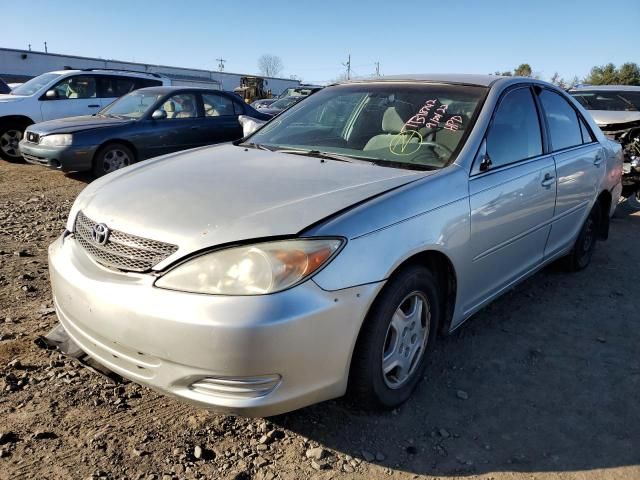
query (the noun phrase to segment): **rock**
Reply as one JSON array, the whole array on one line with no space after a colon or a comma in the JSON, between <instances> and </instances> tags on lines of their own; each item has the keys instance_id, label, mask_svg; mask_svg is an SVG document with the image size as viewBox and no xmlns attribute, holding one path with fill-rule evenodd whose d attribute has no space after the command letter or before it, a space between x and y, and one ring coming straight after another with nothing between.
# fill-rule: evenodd
<instances>
[{"instance_id":1,"label":"rock","mask_svg":"<svg viewBox=\"0 0 640 480\"><path fill-rule=\"evenodd\" d=\"M330 466L325 462L317 461L316 460L312 460L311 463L312 468L316 470L321 470L326 469Z\"/></svg>"},{"instance_id":2,"label":"rock","mask_svg":"<svg viewBox=\"0 0 640 480\"><path fill-rule=\"evenodd\" d=\"M347 473L353 473L355 472L355 468L348 464L344 464L342 468L343 471Z\"/></svg>"},{"instance_id":3,"label":"rock","mask_svg":"<svg viewBox=\"0 0 640 480\"><path fill-rule=\"evenodd\" d=\"M54 439L58 437L54 432L48 431L37 431L37 432L33 434L31 438L36 440L49 439Z\"/></svg>"},{"instance_id":4,"label":"rock","mask_svg":"<svg viewBox=\"0 0 640 480\"><path fill-rule=\"evenodd\" d=\"M450 433L445 429L444 428L440 428L438 431L439 435L443 438L448 438L450 437Z\"/></svg>"},{"instance_id":5,"label":"rock","mask_svg":"<svg viewBox=\"0 0 640 480\"><path fill-rule=\"evenodd\" d=\"M194 458L198 459L202 459L204 452L202 448L198 445L197 444L194 448L193 454Z\"/></svg>"},{"instance_id":6,"label":"rock","mask_svg":"<svg viewBox=\"0 0 640 480\"><path fill-rule=\"evenodd\" d=\"M22 365L19 359L12 359L7 365L8 367L13 368L19 369L22 368Z\"/></svg>"},{"instance_id":7,"label":"rock","mask_svg":"<svg viewBox=\"0 0 640 480\"><path fill-rule=\"evenodd\" d=\"M270 462L264 458L260 456L259 456L254 459L253 463L256 468L262 468L268 465L269 465Z\"/></svg>"},{"instance_id":8,"label":"rock","mask_svg":"<svg viewBox=\"0 0 640 480\"><path fill-rule=\"evenodd\" d=\"M266 444L271 443L271 439L272 440L268 435L262 435L259 440L259 443L262 444Z\"/></svg>"},{"instance_id":9,"label":"rock","mask_svg":"<svg viewBox=\"0 0 640 480\"><path fill-rule=\"evenodd\" d=\"M0 458L8 457L10 455L10 451L7 449L0 449Z\"/></svg>"},{"instance_id":10,"label":"rock","mask_svg":"<svg viewBox=\"0 0 640 480\"><path fill-rule=\"evenodd\" d=\"M469 399L469 395L466 391L462 390L457 390L456 394L457 398L464 400L468 400Z\"/></svg>"},{"instance_id":11,"label":"rock","mask_svg":"<svg viewBox=\"0 0 640 480\"><path fill-rule=\"evenodd\" d=\"M364 450L360 453L362 453L362 457L363 457L365 461L370 462L374 460L375 458L374 454L371 453L371 452Z\"/></svg>"},{"instance_id":12,"label":"rock","mask_svg":"<svg viewBox=\"0 0 640 480\"><path fill-rule=\"evenodd\" d=\"M311 458L316 460L320 460L324 457L326 453L324 449L321 447L314 447L316 448L311 448L306 451L306 456L307 458Z\"/></svg>"}]
</instances>

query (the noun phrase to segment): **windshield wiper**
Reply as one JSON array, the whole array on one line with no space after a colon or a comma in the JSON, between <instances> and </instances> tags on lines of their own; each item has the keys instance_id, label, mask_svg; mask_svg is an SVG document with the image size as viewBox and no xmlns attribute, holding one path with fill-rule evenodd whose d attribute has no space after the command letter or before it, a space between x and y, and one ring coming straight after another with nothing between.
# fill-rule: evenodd
<instances>
[{"instance_id":1,"label":"windshield wiper","mask_svg":"<svg viewBox=\"0 0 640 480\"><path fill-rule=\"evenodd\" d=\"M323 159L328 159L350 163L363 163L371 165L376 164L370 159L365 159L353 156L321 151L319 150L290 149L277 149L276 152L283 153L303 155Z\"/></svg>"}]
</instances>

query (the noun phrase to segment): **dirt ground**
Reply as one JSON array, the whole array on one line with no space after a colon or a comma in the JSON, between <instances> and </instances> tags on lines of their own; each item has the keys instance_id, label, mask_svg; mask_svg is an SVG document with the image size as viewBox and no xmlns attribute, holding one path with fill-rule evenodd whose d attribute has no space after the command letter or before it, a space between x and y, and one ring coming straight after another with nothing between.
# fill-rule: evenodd
<instances>
[{"instance_id":1,"label":"dirt ground","mask_svg":"<svg viewBox=\"0 0 640 480\"><path fill-rule=\"evenodd\" d=\"M440 340L420 388L409 402L394 412L375 414L364 413L341 399L266 420L219 416L159 395L134 384L116 385L54 352L40 349L33 341L55 325L47 273L47 246L61 231L73 199L86 184L87 178L0 160L0 448L0 478L123 479L221 478L226 479L408 479L412 478L551 479L640 479L640 227L640 216L620 208L612 222L610 240L599 244L591 266L584 272L570 275L550 266L478 314L456 333Z\"/></svg>"}]
</instances>

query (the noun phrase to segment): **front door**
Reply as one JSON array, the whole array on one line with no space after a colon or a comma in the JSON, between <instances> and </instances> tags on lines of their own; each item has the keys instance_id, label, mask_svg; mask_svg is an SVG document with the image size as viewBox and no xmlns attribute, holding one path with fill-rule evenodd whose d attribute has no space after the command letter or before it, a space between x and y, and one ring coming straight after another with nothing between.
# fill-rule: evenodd
<instances>
[{"instance_id":1,"label":"front door","mask_svg":"<svg viewBox=\"0 0 640 480\"><path fill-rule=\"evenodd\" d=\"M242 128L238 121L238 115L235 111L234 106L234 102L229 98L221 94L212 92L202 94L204 113L204 119L202 123L201 138L202 145L205 145L236 140L242 137Z\"/></svg>"},{"instance_id":2,"label":"front door","mask_svg":"<svg viewBox=\"0 0 640 480\"><path fill-rule=\"evenodd\" d=\"M51 88L57 94L52 98L44 96L40 102L43 121L73 116L91 115L99 111L102 105L97 93L96 77L92 75L74 75L64 79Z\"/></svg>"},{"instance_id":3,"label":"front door","mask_svg":"<svg viewBox=\"0 0 640 480\"><path fill-rule=\"evenodd\" d=\"M166 118L158 120L147 120L149 130L152 135L153 140L148 146L148 158L199 146L200 142L202 118L198 114L196 93L178 93L166 99L159 108L166 112Z\"/></svg>"},{"instance_id":4,"label":"front door","mask_svg":"<svg viewBox=\"0 0 640 480\"><path fill-rule=\"evenodd\" d=\"M507 92L500 101L486 136L485 166L474 165L469 184L471 225L471 237L469 255L469 275L465 282L470 285L469 302L464 306L465 314L471 314L486 302L519 279L541 262L553 215L556 196L555 171L553 156L543 153L543 147L539 116L530 87L519 87Z\"/></svg>"}]
</instances>

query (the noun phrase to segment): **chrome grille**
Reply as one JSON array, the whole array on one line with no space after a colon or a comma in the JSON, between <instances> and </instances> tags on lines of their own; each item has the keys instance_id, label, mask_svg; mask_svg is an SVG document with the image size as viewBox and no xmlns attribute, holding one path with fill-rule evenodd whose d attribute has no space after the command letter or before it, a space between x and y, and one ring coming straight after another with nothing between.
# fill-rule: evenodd
<instances>
[{"instance_id":1,"label":"chrome grille","mask_svg":"<svg viewBox=\"0 0 640 480\"><path fill-rule=\"evenodd\" d=\"M74 228L75 238L91 258L105 266L127 271L142 272L148 270L177 251L178 247L174 245L140 237L114 230L110 231L107 241L104 245L99 245L93 237L93 230L96 223L81 212L76 217Z\"/></svg>"}]
</instances>

